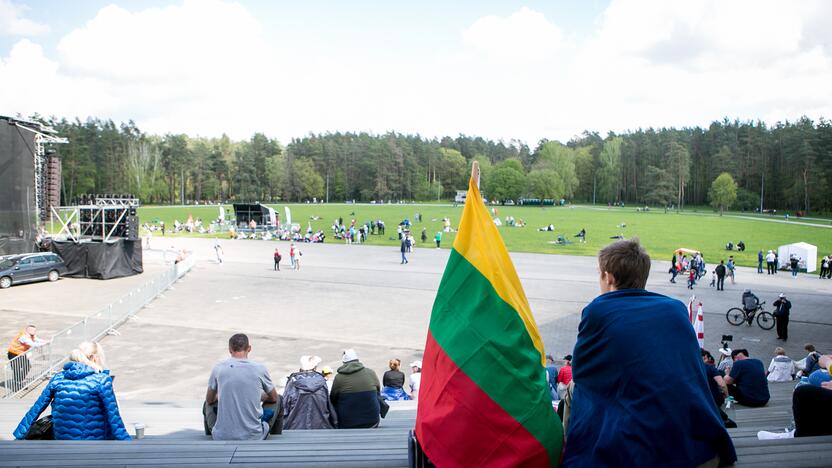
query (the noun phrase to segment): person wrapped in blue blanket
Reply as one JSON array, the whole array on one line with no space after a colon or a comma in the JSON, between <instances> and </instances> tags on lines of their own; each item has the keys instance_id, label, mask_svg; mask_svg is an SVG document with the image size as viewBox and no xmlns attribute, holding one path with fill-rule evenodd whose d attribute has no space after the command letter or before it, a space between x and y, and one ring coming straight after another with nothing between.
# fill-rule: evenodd
<instances>
[{"instance_id":1,"label":"person wrapped in blue blanket","mask_svg":"<svg viewBox=\"0 0 832 468\"><path fill-rule=\"evenodd\" d=\"M389 360L389 370L383 374L381 395L383 399L388 401L405 400L412 400L403 388L405 381L405 374L399 370L401 365L400 359L395 358Z\"/></svg>"},{"instance_id":2,"label":"person wrapped in blue blanket","mask_svg":"<svg viewBox=\"0 0 832 468\"><path fill-rule=\"evenodd\" d=\"M52 404L52 410L54 438L58 440L131 440L124 426L112 386L113 379L104 368L103 349L99 343L84 342L71 352L70 361L64 365L63 370L55 375L46 386L40 396L18 425L13 434L16 439L24 439L31 426L48 406Z\"/></svg>"},{"instance_id":3,"label":"person wrapped in blue blanket","mask_svg":"<svg viewBox=\"0 0 832 468\"><path fill-rule=\"evenodd\" d=\"M736 461L736 453L709 390L697 340L684 305L679 301L644 290L651 265L649 256L636 238L613 243L599 252L600 294L583 310L572 360L574 385L563 463L565 467L632 466L648 467L661 466L688 467L727 465Z\"/></svg>"}]
</instances>

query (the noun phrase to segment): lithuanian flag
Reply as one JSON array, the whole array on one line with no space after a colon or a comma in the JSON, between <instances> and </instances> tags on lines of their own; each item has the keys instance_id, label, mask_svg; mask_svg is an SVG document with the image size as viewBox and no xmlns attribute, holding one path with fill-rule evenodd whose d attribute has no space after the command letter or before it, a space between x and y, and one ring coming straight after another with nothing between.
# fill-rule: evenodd
<instances>
[{"instance_id":1,"label":"lithuanian flag","mask_svg":"<svg viewBox=\"0 0 832 468\"><path fill-rule=\"evenodd\" d=\"M424 355L415 435L429 459L439 467L534 466L558 466L563 443L562 425L553 407L546 377L544 347L524 292L504 244L484 204L476 183L472 176L458 232L433 307Z\"/></svg>"}]
</instances>

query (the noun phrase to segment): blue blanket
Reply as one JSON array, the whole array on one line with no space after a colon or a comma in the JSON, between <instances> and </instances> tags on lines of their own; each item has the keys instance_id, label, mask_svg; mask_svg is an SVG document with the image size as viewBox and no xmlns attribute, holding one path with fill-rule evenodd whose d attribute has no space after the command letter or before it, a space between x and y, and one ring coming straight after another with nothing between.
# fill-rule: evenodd
<instances>
[{"instance_id":1,"label":"blue blanket","mask_svg":"<svg viewBox=\"0 0 832 468\"><path fill-rule=\"evenodd\" d=\"M640 289L625 289L604 294L596 298L583 310L573 357L573 379L575 384L564 457L564 466L658 466L695 467L719 455L722 464L729 464L736 460L734 448L710 393L696 337L690 324L685 306L679 301Z\"/></svg>"}]
</instances>

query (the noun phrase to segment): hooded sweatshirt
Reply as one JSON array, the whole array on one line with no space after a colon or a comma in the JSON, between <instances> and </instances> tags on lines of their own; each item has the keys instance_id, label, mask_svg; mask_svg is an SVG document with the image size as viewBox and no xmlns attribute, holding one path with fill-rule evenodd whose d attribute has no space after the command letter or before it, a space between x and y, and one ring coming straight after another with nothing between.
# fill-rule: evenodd
<instances>
[{"instance_id":1,"label":"hooded sweatshirt","mask_svg":"<svg viewBox=\"0 0 832 468\"><path fill-rule=\"evenodd\" d=\"M112 387L112 379L108 371L100 372L84 364L77 362L69 362L64 365L64 370L56 374L47 385L38 399L24 417L14 432L15 439L23 439L31 426L51 402L52 410L54 436L56 440L130 440L131 438L124 427Z\"/></svg>"},{"instance_id":2,"label":"hooded sweatshirt","mask_svg":"<svg viewBox=\"0 0 832 468\"><path fill-rule=\"evenodd\" d=\"M284 424L284 429L335 429L338 425L338 419L334 407L330 401L326 378L316 371L302 371L290 375L288 382L284 391L284 401L286 413Z\"/></svg>"},{"instance_id":3,"label":"hooded sweatshirt","mask_svg":"<svg viewBox=\"0 0 832 468\"><path fill-rule=\"evenodd\" d=\"M367 428L376 426L379 421L380 408L378 398L379 400L380 385L376 374L357 360L352 360L342 365L338 370L333 385L331 396L331 400L334 405L339 418L339 428Z\"/></svg>"}]
</instances>

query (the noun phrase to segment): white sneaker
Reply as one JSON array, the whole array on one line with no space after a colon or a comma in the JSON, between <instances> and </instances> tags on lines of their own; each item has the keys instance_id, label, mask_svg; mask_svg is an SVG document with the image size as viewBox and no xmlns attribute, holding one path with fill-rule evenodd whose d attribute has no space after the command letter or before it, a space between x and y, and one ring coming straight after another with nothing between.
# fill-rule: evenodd
<instances>
[{"instance_id":1,"label":"white sneaker","mask_svg":"<svg viewBox=\"0 0 832 468\"><path fill-rule=\"evenodd\" d=\"M780 432L759 431L757 435L759 440L789 439L794 438L794 430L789 431L780 433Z\"/></svg>"}]
</instances>

